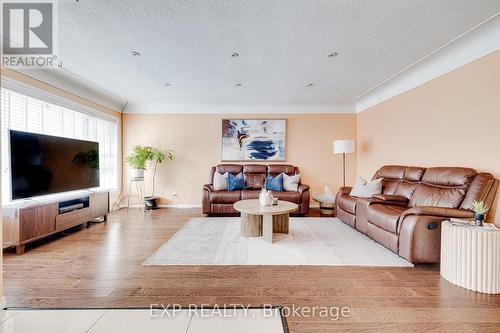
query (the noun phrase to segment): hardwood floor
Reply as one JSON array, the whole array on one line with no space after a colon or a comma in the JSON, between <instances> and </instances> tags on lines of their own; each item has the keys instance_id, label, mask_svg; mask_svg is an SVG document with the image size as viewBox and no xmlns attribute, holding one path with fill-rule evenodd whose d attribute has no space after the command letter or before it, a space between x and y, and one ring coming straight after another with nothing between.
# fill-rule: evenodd
<instances>
[{"instance_id":1,"label":"hardwood floor","mask_svg":"<svg viewBox=\"0 0 500 333\"><path fill-rule=\"evenodd\" d=\"M141 264L183 225L189 218L202 216L198 209L163 209L144 214L138 208L111 213L107 223L93 224L87 229L70 231L41 242L28 245L24 255L19 256L12 250L4 250L4 292L9 307L148 307L152 304L206 304L210 305L239 304L258 306L265 304L282 305L287 307L324 306L352 308L350 316L333 320L329 318L288 316L287 321L291 332L330 332L339 330L368 331L437 331L441 332L468 331L496 332L500 331L500 295L494 296L477 293L455 286L440 278L438 265L410 268L328 267L322 266L183 266L145 267ZM319 215L316 210L310 215Z\"/></svg>"}]
</instances>

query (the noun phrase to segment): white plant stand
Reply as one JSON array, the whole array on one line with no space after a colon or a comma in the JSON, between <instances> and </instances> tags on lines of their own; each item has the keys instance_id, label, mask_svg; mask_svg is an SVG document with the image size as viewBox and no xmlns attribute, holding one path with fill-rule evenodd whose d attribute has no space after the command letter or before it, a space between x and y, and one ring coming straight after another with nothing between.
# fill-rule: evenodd
<instances>
[{"instance_id":1,"label":"white plant stand","mask_svg":"<svg viewBox=\"0 0 500 333\"><path fill-rule=\"evenodd\" d=\"M144 177L134 177L130 179L128 195L127 206L127 212L130 206L130 202L132 191L133 186L135 183L135 186L139 200L143 201L139 203L142 210L143 208L144 210L144 190L145 186L144 181Z\"/></svg>"}]
</instances>

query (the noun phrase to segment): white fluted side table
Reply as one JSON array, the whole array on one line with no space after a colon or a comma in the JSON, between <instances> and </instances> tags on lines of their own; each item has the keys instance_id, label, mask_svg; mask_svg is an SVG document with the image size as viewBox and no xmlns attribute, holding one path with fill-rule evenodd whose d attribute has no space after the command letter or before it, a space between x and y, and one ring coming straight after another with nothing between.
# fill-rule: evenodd
<instances>
[{"instance_id":1,"label":"white fluted side table","mask_svg":"<svg viewBox=\"0 0 500 333\"><path fill-rule=\"evenodd\" d=\"M476 227L468 222L443 221L441 229L441 263L440 272L442 277L454 284L475 291L491 294L496 294L500 293L500 230L494 226L490 225L483 227Z\"/></svg>"}]
</instances>

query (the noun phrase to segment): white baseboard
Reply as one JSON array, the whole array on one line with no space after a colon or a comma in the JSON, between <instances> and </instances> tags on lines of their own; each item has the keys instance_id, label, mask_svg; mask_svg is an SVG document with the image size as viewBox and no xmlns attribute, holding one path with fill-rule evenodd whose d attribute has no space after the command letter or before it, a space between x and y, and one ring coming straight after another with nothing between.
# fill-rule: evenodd
<instances>
[{"instance_id":1,"label":"white baseboard","mask_svg":"<svg viewBox=\"0 0 500 333\"><path fill-rule=\"evenodd\" d=\"M0 310L3 310L7 308L7 304L6 299L5 297L1 297L0 300Z\"/></svg>"},{"instance_id":2,"label":"white baseboard","mask_svg":"<svg viewBox=\"0 0 500 333\"><path fill-rule=\"evenodd\" d=\"M174 208L185 209L196 208L200 208L202 207L201 205L187 204L159 204L158 207L163 208ZM144 206L140 204L133 204L129 206L131 207L129 208L141 208ZM127 208L127 206L125 205L121 205L120 208Z\"/></svg>"},{"instance_id":3,"label":"white baseboard","mask_svg":"<svg viewBox=\"0 0 500 333\"><path fill-rule=\"evenodd\" d=\"M184 209L199 208L203 207L201 205L191 204L159 204L158 207L163 208L175 208ZM129 206L132 208L139 208L143 207L142 205L138 204L134 204ZM312 208L319 208L319 205L312 204L308 207ZM126 208L126 204L119 207L122 208Z\"/></svg>"},{"instance_id":4,"label":"white baseboard","mask_svg":"<svg viewBox=\"0 0 500 333\"><path fill-rule=\"evenodd\" d=\"M201 205L189 204L160 204L159 207L170 208L179 208L183 209L194 208L199 208L203 207Z\"/></svg>"}]
</instances>

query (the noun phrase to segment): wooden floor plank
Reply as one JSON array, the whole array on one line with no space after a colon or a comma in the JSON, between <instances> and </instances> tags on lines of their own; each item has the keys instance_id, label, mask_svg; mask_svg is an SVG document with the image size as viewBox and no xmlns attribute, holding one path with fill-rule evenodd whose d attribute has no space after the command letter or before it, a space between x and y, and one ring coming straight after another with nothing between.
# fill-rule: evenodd
<instances>
[{"instance_id":1,"label":"wooden floor plank","mask_svg":"<svg viewBox=\"0 0 500 333\"><path fill-rule=\"evenodd\" d=\"M180 304L186 306L191 304L222 305L240 304L255 306L270 304L288 307L350 307L351 316L335 320L331 318L291 316L287 319L291 332L374 331L399 332L433 331L440 332L470 331L495 332L500 326L500 295L487 295L473 292L456 286L440 278L438 265L426 265L409 268L297 266L142 266L143 262L151 255L191 218L202 217L198 209L162 209L149 213L131 209L111 213L107 223L94 224L85 230L72 230L29 245L25 254L18 257L12 250L4 250L4 292L9 307L148 307L152 304ZM312 210L311 216L319 216L318 210Z\"/></svg>"}]
</instances>

